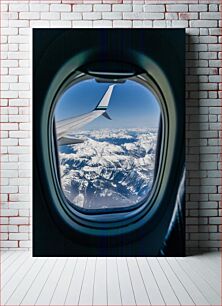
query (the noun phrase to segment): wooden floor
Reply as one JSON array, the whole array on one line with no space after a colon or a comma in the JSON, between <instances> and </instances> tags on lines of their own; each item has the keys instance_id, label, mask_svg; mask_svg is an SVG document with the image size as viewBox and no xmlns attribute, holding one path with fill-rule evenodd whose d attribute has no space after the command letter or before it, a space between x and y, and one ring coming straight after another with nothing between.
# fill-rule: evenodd
<instances>
[{"instance_id":1,"label":"wooden floor","mask_svg":"<svg viewBox=\"0 0 222 306\"><path fill-rule=\"evenodd\" d=\"M219 252L183 258L139 258L32 258L29 252L1 252L1 300L0 305L221 305L221 283L220 266L221 260Z\"/></svg>"}]
</instances>

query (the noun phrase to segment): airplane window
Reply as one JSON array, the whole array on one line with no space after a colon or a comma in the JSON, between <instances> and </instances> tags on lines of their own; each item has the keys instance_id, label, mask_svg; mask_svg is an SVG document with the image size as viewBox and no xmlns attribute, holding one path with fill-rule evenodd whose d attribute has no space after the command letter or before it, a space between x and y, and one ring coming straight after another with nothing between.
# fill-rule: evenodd
<instances>
[{"instance_id":1,"label":"airplane window","mask_svg":"<svg viewBox=\"0 0 222 306\"><path fill-rule=\"evenodd\" d=\"M90 211L95 210L101 210L129 208L146 200L150 193L155 179L154 172L156 161L157 143L159 123L161 111L158 100L148 88L136 81L130 80L118 84L96 82L96 79L88 79L72 85L58 98L54 114L60 180L61 188L67 201L72 207Z\"/></svg>"}]
</instances>

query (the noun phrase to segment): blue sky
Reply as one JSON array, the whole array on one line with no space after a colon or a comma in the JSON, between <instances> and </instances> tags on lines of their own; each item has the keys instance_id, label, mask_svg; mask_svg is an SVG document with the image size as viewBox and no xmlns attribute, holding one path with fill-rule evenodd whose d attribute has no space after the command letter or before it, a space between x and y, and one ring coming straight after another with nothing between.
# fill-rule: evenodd
<instances>
[{"instance_id":1,"label":"blue sky","mask_svg":"<svg viewBox=\"0 0 222 306\"><path fill-rule=\"evenodd\" d=\"M84 130L92 129L113 128L137 128L158 127L160 109L157 101L155 97L148 89L134 81L128 80L124 83L115 85L107 111L112 120L109 120L101 116L85 126L84 125ZM93 110L103 96L110 84L106 83L97 83L95 80L91 79L76 84L67 90L61 97L57 103L55 113L56 121L84 114Z\"/></svg>"}]
</instances>

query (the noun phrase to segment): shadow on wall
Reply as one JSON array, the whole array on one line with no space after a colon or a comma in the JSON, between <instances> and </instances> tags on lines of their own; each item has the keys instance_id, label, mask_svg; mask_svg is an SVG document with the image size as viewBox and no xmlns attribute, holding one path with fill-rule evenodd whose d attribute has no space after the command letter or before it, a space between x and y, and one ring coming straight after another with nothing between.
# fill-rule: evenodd
<instances>
[{"instance_id":1,"label":"shadow on wall","mask_svg":"<svg viewBox=\"0 0 222 306\"><path fill-rule=\"evenodd\" d=\"M200 203L202 197L200 185L201 183L200 154L200 147L201 143L200 134L200 110L199 106L200 92L199 76L197 72L198 64L198 53L196 49L197 44L195 44L194 38L190 35L186 35L186 41L185 64L186 69L185 84L185 97L186 119L186 167L187 171L186 176L186 255L197 255L208 250L200 247L199 242L200 224L201 226L201 232L208 232L208 224L201 224Z\"/></svg>"}]
</instances>

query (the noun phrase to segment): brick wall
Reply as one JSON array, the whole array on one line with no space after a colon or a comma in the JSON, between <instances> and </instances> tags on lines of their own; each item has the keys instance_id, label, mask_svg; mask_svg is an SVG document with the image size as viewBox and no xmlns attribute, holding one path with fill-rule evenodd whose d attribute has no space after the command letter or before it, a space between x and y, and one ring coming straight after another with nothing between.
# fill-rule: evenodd
<instances>
[{"instance_id":1,"label":"brick wall","mask_svg":"<svg viewBox=\"0 0 222 306\"><path fill-rule=\"evenodd\" d=\"M62 0L1 1L1 154L1 248L27 248L31 246L31 212L31 103L31 78L32 74L31 50L32 46L31 29L42 27L56 27L71 28L88 27L167 28L186 28L187 37L186 50L186 108L187 118L186 122L187 174L187 216L186 220L187 244L188 253L198 250L217 250L221 245L221 209L220 204L222 188L221 183L220 140L221 110L221 71L221 10L220 0L164 0L78 0L74 1Z\"/></svg>"}]
</instances>

